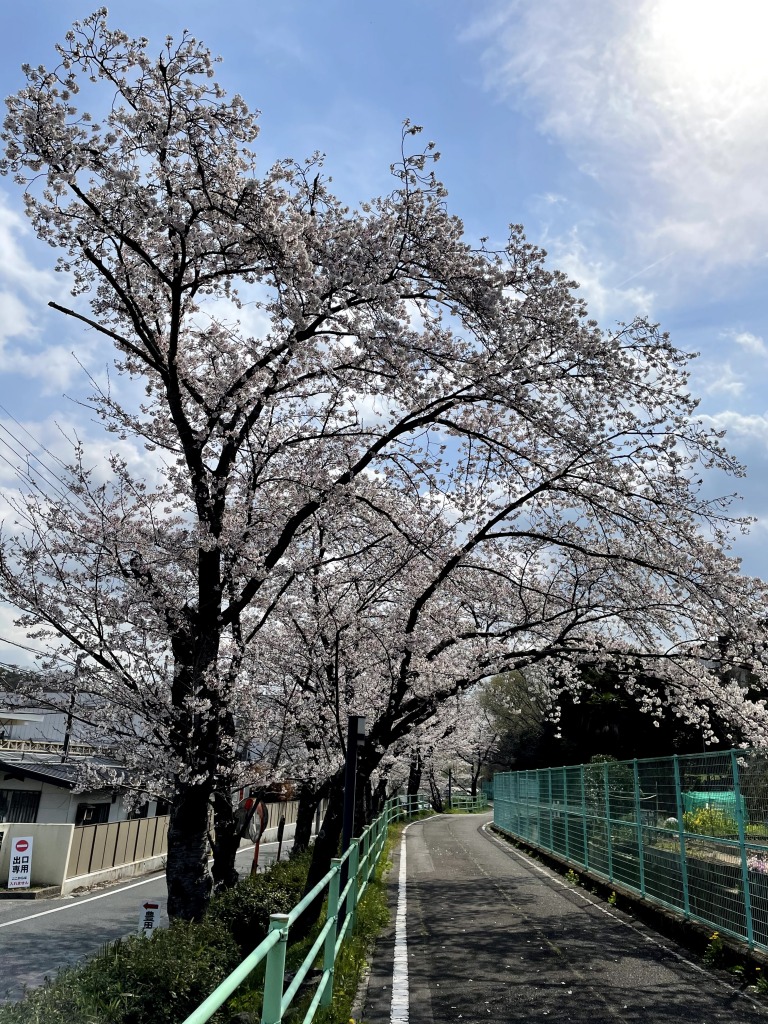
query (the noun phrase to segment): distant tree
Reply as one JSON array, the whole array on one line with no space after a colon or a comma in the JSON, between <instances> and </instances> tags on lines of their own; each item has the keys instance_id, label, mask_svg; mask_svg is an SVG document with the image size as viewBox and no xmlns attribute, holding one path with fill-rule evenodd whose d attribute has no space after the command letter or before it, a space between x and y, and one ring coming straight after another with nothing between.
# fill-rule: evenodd
<instances>
[{"instance_id":1,"label":"distant tree","mask_svg":"<svg viewBox=\"0 0 768 1024\"><path fill-rule=\"evenodd\" d=\"M665 697L665 680L642 671L639 663L619 665L582 661L578 668L578 683L552 701L548 686L515 672L493 678L483 689L481 698L500 734L497 749L496 770L523 769L585 763L599 754L620 759L650 757L699 752L709 744L740 744L748 739L743 725L726 720L714 704L702 698L707 707L705 728L698 713L691 723L668 708ZM757 676L734 667L723 681L730 684L738 679L741 692L757 702L762 698Z\"/></svg>"},{"instance_id":2,"label":"distant tree","mask_svg":"<svg viewBox=\"0 0 768 1024\"><path fill-rule=\"evenodd\" d=\"M12 664L10 665L0 665L0 693L6 693L24 689L41 684L39 674L33 669L21 667Z\"/></svg>"},{"instance_id":3,"label":"distant tree","mask_svg":"<svg viewBox=\"0 0 768 1024\"><path fill-rule=\"evenodd\" d=\"M25 66L27 86L8 100L3 169L24 187L27 210L39 238L62 251L58 269L72 275L75 306L59 309L94 331L114 351L119 374L141 386L141 401L96 388L91 407L116 439L108 481L102 484L79 447L68 471L69 500L33 491L17 497L17 524L7 526L0 553L2 595L21 610L20 624L48 650L47 671L82 660L80 678L129 766L166 787L172 797L167 870L170 915L200 918L212 883L207 868L208 815L213 807L218 848L214 871L224 884L231 876L237 821L231 795L257 750L280 750L272 765L310 763L322 722L333 732L347 708L374 712L361 770L372 779L386 753L450 699L488 676L557 658L550 698L577 686L580 660L647 661L664 684L659 700L691 719L706 718L705 698L764 741L766 713L697 658L701 643L728 634L736 662L755 649L766 591L725 554L731 532L742 525L723 502L702 496L700 469L740 472L715 433L701 426L685 388L687 360L654 325L639 320L605 333L590 318L565 275L546 269L544 255L515 228L499 252L468 242L429 166L434 150L410 151L418 127L407 124L391 193L351 210L333 194L317 160L281 161L258 177L253 147L257 125L240 96L229 100L215 81L210 53L187 34L151 58L147 42L108 28L103 8L67 34L56 70ZM263 675L276 644L304 659L298 610L318 570L328 595L317 622L334 636L330 615L344 522L363 510L376 538L395 539L391 602L383 588L354 631L338 633L347 668L318 689L318 658L290 701L286 675ZM119 449L121 437L138 439L156 454L156 479L137 479ZM345 552L345 576L382 582L366 544ZM358 639L378 614L381 646L373 658ZM333 778L341 754L335 738L324 769ZM331 545L310 542L328 529Z\"/></svg>"}]
</instances>

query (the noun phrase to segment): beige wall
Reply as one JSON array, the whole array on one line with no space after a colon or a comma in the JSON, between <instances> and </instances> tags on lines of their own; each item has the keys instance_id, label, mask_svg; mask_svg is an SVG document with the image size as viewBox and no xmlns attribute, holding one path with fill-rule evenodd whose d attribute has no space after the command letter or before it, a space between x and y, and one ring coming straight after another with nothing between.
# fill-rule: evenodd
<instances>
[{"instance_id":1,"label":"beige wall","mask_svg":"<svg viewBox=\"0 0 768 1024\"><path fill-rule=\"evenodd\" d=\"M70 824L52 824L0 823L0 832L4 833L0 849L0 886L7 886L10 862L11 840L15 837L29 837L33 838L31 885L47 885L62 886L65 877L74 827Z\"/></svg>"},{"instance_id":2,"label":"beige wall","mask_svg":"<svg viewBox=\"0 0 768 1024\"><path fill-rule=\"evenodd\" d=\"M79 847L92 831L98 831L99 837L106 837L114 831L115 825L89 826L76 832L73 824L34 823L0 823L0 831L3 835L0 851L0 886L6 887L8 879L11 841L12 837L27 836L33 837L32 874L32 885L65 886L65 892L79 885L93 884L97 881L116 879L162 868L166 847L167 817L134 820L123 824L131 831L151 832L155 836L156 828L162 826L152 847L142 842L136 852L137 860L122 864L118 851L99 847L98 863L89 853L88 866L78 867ZM298 801L290 801L282 804L269 804L270 826L263 838L263 842L275 841L277 835L277 824L282 813L286 818L286 839L293 837ZM41 800L41 818L46 795L52 798L49 810L53 813L53 802L60 793L62 799L71 800L72 821L76 804L94 795L72 794L65 791L44 787L48 792ZM78 875L77 870L87 872L89 865L92 872ZM114 805L120 808L120 800ZM321 811L325 810L325 800Z\"/></svg>"}]
</instances>

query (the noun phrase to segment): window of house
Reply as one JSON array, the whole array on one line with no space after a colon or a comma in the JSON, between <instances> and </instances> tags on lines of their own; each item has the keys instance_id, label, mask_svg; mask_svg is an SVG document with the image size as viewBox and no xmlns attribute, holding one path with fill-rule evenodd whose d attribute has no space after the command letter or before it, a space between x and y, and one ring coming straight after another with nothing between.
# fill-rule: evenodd
<instances>
[{"instance_id":1,"label":"window of house","mask_svg":"<svg viewBox=\"0 0 768 1024\"><path fill-rule=\"evenodd\" d=\"M34 791L29 791L5 789L0 789L0 821L5 821L11 823L36 823L41 793Z\"/></svg>"},{"instance_id":2,"label":"window of house","mask_svg":"<svg viewBox=\"0 0 768 1024\"><path fill-rule=\"evenodd\" d=\"M109 818L110 808L110 802L104 803L81 803L77 805L75 824L77 826L97 824L107 822Z\"/></svg>"}]
</instances>

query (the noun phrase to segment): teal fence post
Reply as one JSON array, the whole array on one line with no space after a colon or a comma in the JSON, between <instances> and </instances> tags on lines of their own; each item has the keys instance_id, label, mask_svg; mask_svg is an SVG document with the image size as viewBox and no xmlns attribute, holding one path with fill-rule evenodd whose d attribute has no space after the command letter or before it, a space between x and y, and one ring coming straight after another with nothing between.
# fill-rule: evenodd
<instances>
[{"instance_id":1,"label":"teal fence post","mask_svg":"<svg viewBox=\"0 0 768 1024\"><path fill-rule=\"evenodd\" d=\"M546 810L546 803L542 800L540 771L532 771L526 772L526 785L529 787L535 785L535 794L536 815L537 841L538 845L542 845L542 837L545 831L543 825L544 814Z\"/></svg>"},{"instance_id":2,"label":"teal fence post","mask_svg":"<svg viewBox=\"0 0 768 1024\"><path fill-rule=\"evenodd\" d=\"M271 914L270 918L269 933L281 929L281 938L269 952L267 958L261 1024L281 1024L282 1018L282 1003L284 983L284 976L288 931L289 914Z\"/></svg>"},{"instance_id":3,"label":"teal fence post","mask_svg":"<svg viewBox=\"0 0 768 1024\"><path fill-rule=\"evenodd\" d=\"M678 755L673 755L674 779L675 783L676 803L678 815L678 826L680 849L680 864L683 893L683 909L686 917L690 917L690 904L687 867L687 862L683 803Z\"/></svg>"},{"instance_id":4,"label":"teal fence post","mask_svg":"<svg viewBox=\"0 0 768 1024\"><path fill-rule=\"evenodd\" d=\"M561 768L562 774L563 796L565 852L566 859L570 859L569 824L569 808L567 782L567 774L565 766Z\"/></svg>"},{"instance_id":5,"label":"teal fence post","mask_svg":"<svg viewBox=\"0 0 768 1024\"><path fill-rule=\"evenodd\" d=\"M735 749L730 751L735 801L736 817L738 829L742 878L744 897L745 917L747 938L750 948L754 943L753 924L746 845L745 836L744 810L741 796L738 760Z\"/></svg>"},{"instance_id":6,"label":"teal fence post","mask_svg":"<svg viewBox=\"0 0 768 1024\"><path fill-rule=\"evenodd\" d=\"M589 869L588 833L587 821L586 802L584 771L583 763L580 767L580 782L581 796L582 818L583 837L584 845L584 864L585 868Z\"/></svg>"},{"instance_id":7,"label":"teal fence post","mask_svg":"<svg viewBox=\"0 0 768 1024\"><path fill-rule=\"evenodd\" d=\"M546 773L548 790L549 827L549 847L550 852L554 852L554 843L553 839L554 827L553 800L552 793L552 779L551 775L552 769L541 769Z\"/></svg>"},{"instance_id":8,"label":"teal fence post","mask_svg":"<svg viewBox=\"0 0 768 1024\"><path fill-rule=\"evenodd\" d=\"M603 764L603 774L604 790L607 845L608 873L610 881L614 881L613 874L613 860L611 820L610 797L610 791L608 773L608 765L606 761Z\"/></svg>"},{"instance_id":9,"label":"teal fence post","mask_svg":"<svg viewBox=\"0 0 768 1024\"><path fill-rule=\"evenodd\" d=\"M633 762L635 813L637 828L640 891L644 898L646 894L645 885L644 850L644 841L642 815L640 796L639 775L637 758Z\"/></svg>"},{"instance_id":10,"label":"teal fence post","mask_svg":"<svg viewBox=\"0 0 768 1024\"><path fill-rule=\"evenodd\" d=\"M362 838L361 864L363 865L363 874L365 882L370 878L371 870L371 864L374 858L368 856L371 849L370 837L372 829L368 828L364 831Z\"/></svg>"},{"instance_id":11,"label":"teal fence post","mask_svg":"<svg viewBox=\"0 0 768 1024\"><path fill-rule=\"evenodd\" d=\"M333 993L335 957L335 947L337 934L341 862L338 857L331 860L331 867L334 872L330 881L327 904L327 921L334 919L324 941L323 962L323 970L328 973L328 980L321 999L321 1006L326 1007L331 1004Z\"/></svg>"},{"instance_id":12,"label":"teal fence post","mask_svg":"<svg viewBox=\"0 0 768 1024\"><path fill-rule=\"evenodd\" d=\"M354 928L356 920L357 899L358 891L359 849L359 839L352 839L349 850L348 869L348 877L350 884L346 902L346 914L352 919L349 926L350 930Z\"/></svg>"}]
</instances>

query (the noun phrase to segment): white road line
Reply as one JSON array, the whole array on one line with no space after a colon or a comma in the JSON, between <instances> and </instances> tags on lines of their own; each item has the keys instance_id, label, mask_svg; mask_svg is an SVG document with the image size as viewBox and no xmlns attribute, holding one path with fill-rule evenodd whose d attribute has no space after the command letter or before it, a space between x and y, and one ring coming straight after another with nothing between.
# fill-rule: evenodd
<instances>
[{"instance_id":1,"label":"white road line","mask_svg":"<svg viewBox=\"0 0 768 1024\"><path fill-rule=\"evenodd\" d=\"M406 830L403 831L401 839L398 887L398 901L396 919L390 1024L409 1024L409 996L407 950L406 913L407 906L406 893Z\"/></svg>"},{"instance_id":2,"label":"white road line","mask_svg":"<svg viewBox=\"0 0 768 1024\"><path fill-rule=\"evenodd\" d=\"M157 881L165 875L153 875L153 876L120 888L119 890L112 890L90 897L76 900L76 902L68 903L62 906L43 911L0 924L0 928L7 927L44 916L66 910L74 909L86 903L96 900L105 898L151 882Z\"/></svg>"},{"instance_id":3,"label":"white road line","mask_svg":"<svg viewBox=\"0 0 768 1024\"><path fill-rule=\"evenodd\" d=\"M2 923L0 923L0 929L37 918L62 911L74 909L86 903L118 894L127 890L165 878L165 873L154 873L154 874L140 881L90 897L80 898L61 906ZM262 851L269 846L278 846L278 841L261 844ZM252 847L245 847L237 854L252 853Z\"/></svg>"}]
</instances>

